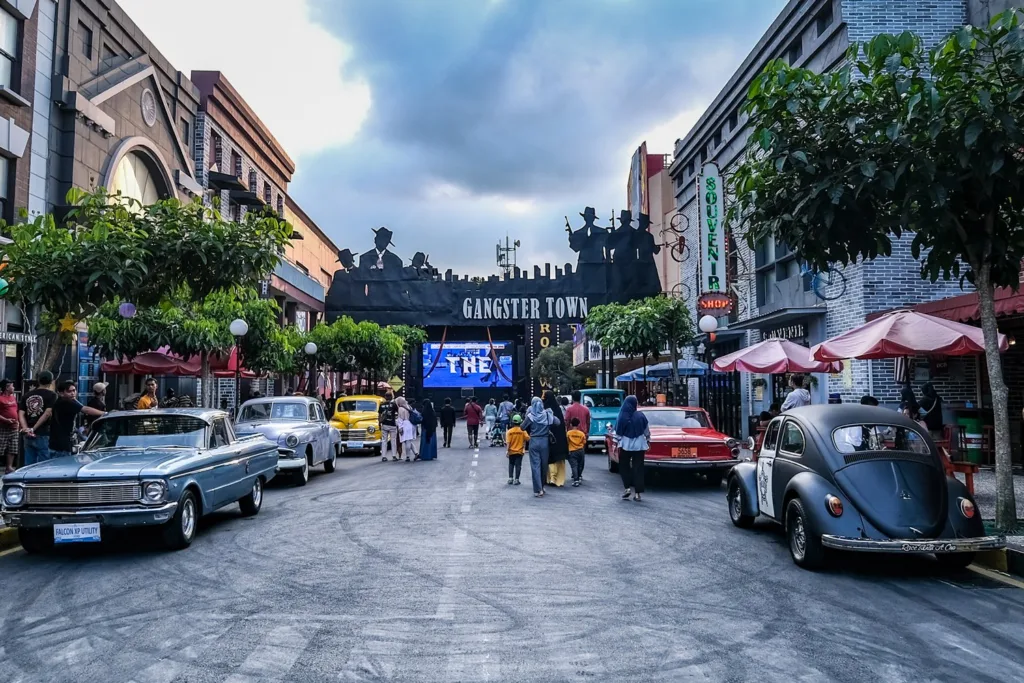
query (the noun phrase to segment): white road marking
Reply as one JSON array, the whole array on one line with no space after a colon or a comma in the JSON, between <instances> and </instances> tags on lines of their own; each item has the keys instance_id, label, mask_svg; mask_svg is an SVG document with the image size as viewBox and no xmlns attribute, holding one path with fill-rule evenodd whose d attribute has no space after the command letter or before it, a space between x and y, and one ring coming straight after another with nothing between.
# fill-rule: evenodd
<instances>
[{"instance_id":1,"label":"white road marking","mask_svg":"<svg viewBox=\"0 0 1024 683\"><path fill-rule=\"evenodd\" d=\"M467 491L472 491L475 487L475 483L473 482L468 482L466 488Z\"/></svg>"},{"instance_id":2,"label":"white road marking","mask_svg":"<svg viewBox=\"0 0 1024 683\"><path fill-rule=\"evenodd\" d=\"M456 598L455 586L460 582L465 560L464 551L468 532L464 529L456 529L453 536L447 561L447 569L440 592L438 606L435 613L435 617L443 619L453 619L455 607L459 605L461 601Z\"/></svg>"},{"instance_id":3,"label":"white road marking","mask_svg":"<svg viewBox=\"0 0 1024 683\"><path fill-rule=\"evenodd\" d=\"M474 460L471 464L471 466L475 467L478 466L478 461Z\"/></svg>"},{"instance_id":4,"label":"white road marking","mask_svg":"<svg viewBox=\"0 0 1024 683\"><path fill-rule=\"evenodd\" d=\"M474 456L475 459L479 457L479 453L475 453Z\"/></svg>"},{"instance_id":5,"label":"white road marking","mask_svg":"<svg viewBox=\"0 0 1024 683\"><path fill-rule=\"evenodd\" d=\"M471 509L471 503L467 501L462 504L461 508L461 512L465 513L470 511Z\"/></svg>"},{"instance_id":6,"label":"white road marking","mask_svg":"<svg viewBox=\"0 0 1024 683\"><path fill-rule=\"evenodd\" d=\"M250 676L259 677L255 680L285 680L290 670L307 646L308 638L302 631L316 631L317 625L306 624L301 627L287 625L278 627L269 632L262 641L244 661L238 669L239 673L228 677L224 683L248 683L254 679Z\"/></svg>"}]
</instances>

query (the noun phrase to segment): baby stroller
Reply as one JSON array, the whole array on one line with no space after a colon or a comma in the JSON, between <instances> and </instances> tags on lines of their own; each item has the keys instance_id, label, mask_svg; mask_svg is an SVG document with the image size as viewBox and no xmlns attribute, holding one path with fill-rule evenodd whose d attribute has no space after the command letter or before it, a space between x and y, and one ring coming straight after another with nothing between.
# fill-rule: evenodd
<instances>
[{"instance_id":1,"label":"baby stroller","mask_svg":"<svg viewBox=\"0 0 1024 683\"><path fill-rule=\"evenodd\" d=\"M489 435L490 443L491 447L506 447L505 432L505 427L507 426L500 422L496 422Z\"/></svg>"}]
</instances>

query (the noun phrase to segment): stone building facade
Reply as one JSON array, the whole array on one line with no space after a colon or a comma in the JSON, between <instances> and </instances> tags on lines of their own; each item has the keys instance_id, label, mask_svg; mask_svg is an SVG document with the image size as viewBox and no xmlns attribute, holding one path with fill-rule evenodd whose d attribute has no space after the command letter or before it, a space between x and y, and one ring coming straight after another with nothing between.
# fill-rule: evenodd
<instances>
[{"instance_id":1,"label":"stone building facade","mask_svg":"<svg viewBox=\"0 0 1024 683\"><path fill-rule=\"evenodd\" d=\"M681 264L681 281L688 285L690 305L695 308L700 289L700 237L696 191L697 179L704 162L716 161L725 177L740 160L750 133L741 110L751 81L771 59L782 58L795 65L823 72L840 66L850 45L883 32L915 31L931 47L971 18L990 15L996 0L907 0L897 3L886 0L790 0L686 137L676 141L671 172L677 210L682 214L689 257ZM729 267L732 292L738 302L732 316L720 319L720 339L712 348L717 356L773 336L783 336L809 346L864 323L871 313L960 294L959 283L932 283L921 280L907 240L894 244L892 256L839 269L831 283L803 275L799 259L784 244L761 244L753 249L746 244L744 225L733 226L729 247ZM895 381L893 361L853 361L842 375L831 376L811 387L815 402L825 402L832 393L850 402L869 392L883 401L897 401L899 388ZM976 359L966 359L957 363L957 373L935 379L938 388L954 401L976 398L977 388L971 380ZM773 378L761 401L754 400L750 376L743 376L743 406L748 415L767 407L773 394L781 395L783 378Z\"/></svg>"}]
</instances>

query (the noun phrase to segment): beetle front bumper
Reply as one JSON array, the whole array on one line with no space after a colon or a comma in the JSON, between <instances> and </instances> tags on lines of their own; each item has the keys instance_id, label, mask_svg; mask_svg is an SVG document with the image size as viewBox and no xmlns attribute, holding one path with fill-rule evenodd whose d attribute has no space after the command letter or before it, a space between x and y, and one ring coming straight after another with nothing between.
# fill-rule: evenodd
<instances>
[{"instance_id":1,"label":"beetle front bumper","mask_svg":"<svg viewBox=\"0 0 1024 683\"><path fill-rule=\"evenodd\" d=\"M830 548L863 552L916 553L939 554L996 550L1006 547L1006 536L990 536L966 538L940 539L927 540L909 539L878 540L858 538L849 538L823 534L821 538L823 546Z\"/></svg>"},{"instance_id":2,"label":"beetle front bumper","mask_svg":"<svg viewBox=\"0 0 1024 683\"><path fill-rule=\"evenodd\" d=\"M174 515L178 502L172 501L159 505L147 506L137 505L114 508L87 508L76 510L28 510L8 509L3 512L3 520L8 526L30 528L51 527L55 524L98 522L103 526L118 527L151 526L165 523Z\"/></svg>"}]
</instances>

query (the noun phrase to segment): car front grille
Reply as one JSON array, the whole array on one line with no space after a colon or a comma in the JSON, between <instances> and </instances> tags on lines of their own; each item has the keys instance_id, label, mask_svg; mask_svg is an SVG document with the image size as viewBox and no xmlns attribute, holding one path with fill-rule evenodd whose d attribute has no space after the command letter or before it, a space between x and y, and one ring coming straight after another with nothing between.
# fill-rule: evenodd
<instances>
[{"instance_id":1,"label":"car front grille","mask_svg":"<svg viewBox=\"0 0 1024 683\"><path fill-rule=\"evenodd\" d=\"M74 484L30 485L25 488L25 506L81 506L132 503L138 502L141 497L141 483L111 483L109 484Z\"/></svg>"},{"instance_id":2,"label":"car front grille","mask_svg":"<svg viewBox=\"0 0 1024 683\"><path fill-rule=\"evenodd\" d=\"M344 441L363 441L367 439L367 433L366 429L340 429L341 439Z\"/></svg>"}]
</instances>

